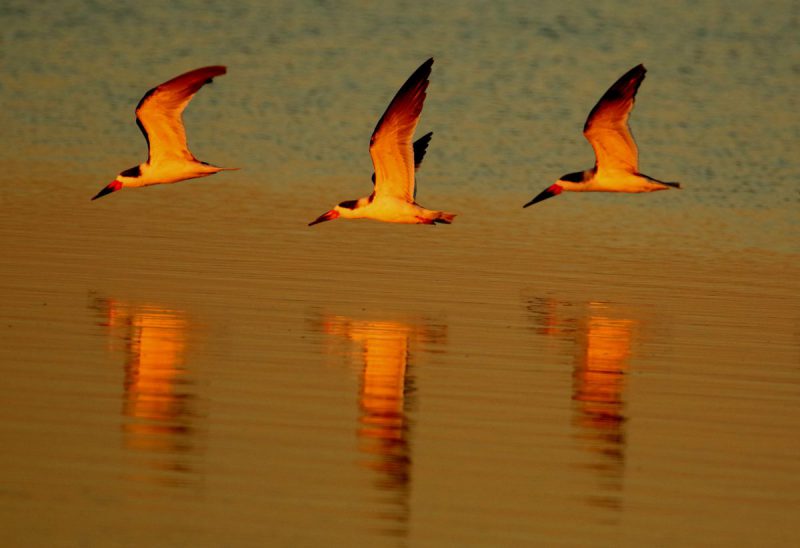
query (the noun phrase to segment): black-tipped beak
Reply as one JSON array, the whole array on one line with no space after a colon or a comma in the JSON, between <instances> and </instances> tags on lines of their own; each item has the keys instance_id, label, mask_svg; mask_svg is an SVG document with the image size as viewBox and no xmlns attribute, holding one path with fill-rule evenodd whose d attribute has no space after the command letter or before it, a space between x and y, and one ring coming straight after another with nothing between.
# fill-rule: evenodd
<instances>
[{"instance_id":1,"label":"black-tipped beak","mask_svg":"<svg viewBox=\"0 0 800 548\"><path fill-rule=\"evenodd\" d=\"M339 212L334 209L327 212L308 224L308 226L312 226L319 223L335 219L340 216Z\"/></svg>"},{"instance_id":2,"label":"black-tipped beak","mask_svg":"<svg viewBox=\"0 0 800 548\"><path fill-rule=\"evenodd\" d=\"M122 182L115 180L110 183L105 187L98 192L91 200L95 200L118 190L122 187Z\"/></svg>"},{"instance_id":3,"label":"black-tipped beak","mask_svg":"<svg viewBox=\"0 0 800 548\"><path fill-rule=\"evenodd\" d=\"M530 201L523 206L523 208L526 208L537 203L557 195L563 191L563 188L557 184L554 184L544 190Z\"/></svg>"}]
</instances>

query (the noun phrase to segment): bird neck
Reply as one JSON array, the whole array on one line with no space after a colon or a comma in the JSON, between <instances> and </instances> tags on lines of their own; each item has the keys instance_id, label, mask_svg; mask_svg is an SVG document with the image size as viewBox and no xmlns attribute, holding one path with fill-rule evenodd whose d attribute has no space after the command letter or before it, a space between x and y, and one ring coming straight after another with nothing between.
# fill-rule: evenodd
<instances>
[{"instance_id":1,"label":"bird neck","mask_svg":"<svg viewBox=\"0 0 800 548\"><path fill-rule=\"evenodd\" d=\"M143 186L144 178L143 176L149 166L146 164L140 164L138 165L123 171L116 177L116 180L121 182L124 187L132 187Z\"/></svg>"},{"instance_id":2,"label":"bird neck","mask_svg":"<svg viewBox=\"0 0 800 548\"><path fill-rule=\"evenodd\" d=\"M594 172L593 170L585 170L585 171L570 173L563 176L556 182L563 190L570 191L576 191L585 190L585 184L592 179Z\"/></svg>"},{"instance_id":3,"label":"bird neck","mask_svg":"<svg viewBox=\"0 0 800 548\"><path fill-rule=\"evenodd\" d=\"M341 217L351 219L364 218L366 214L365 209L372 201L369 197L366 197L355 200L351 200L342 202L335 207L335 210L338 211Z\"/></svg>"}]
</instances>

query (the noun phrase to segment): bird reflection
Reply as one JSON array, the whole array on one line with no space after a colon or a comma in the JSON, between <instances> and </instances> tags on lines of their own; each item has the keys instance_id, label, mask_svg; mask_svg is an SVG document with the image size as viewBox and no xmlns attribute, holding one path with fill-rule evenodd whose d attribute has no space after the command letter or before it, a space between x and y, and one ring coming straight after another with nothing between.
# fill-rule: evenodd
<instances>
[{"instance_id":1,"label":"bird reflection","mask_svg":"<svg viewBox=\"0 0 800 548\"><path fill-rule=\"evenodd\" d=\"M354 365L361 366L361 385L359 393L360 416L357 431L360 452L369 457L361 465L378 473L374 484L380 493L391 495L386 501L392 509L380 508L379 517L389 523L382 531L387 534L403 535L407 533L412 462L410 440L410 426L407 414L412 405L414 390L414 378L412 374L411 348L416 343L440 344L446 337L446 326L432 325L424 321L380 321L358 320L336 315L323 315L320 321L320 329L324 333L341 337L358 345L358 352L346 353ZM329 339L329 353L336 353L336 340Z\"/></svg>"},{"instance_id":2,"label":"bird reflection","mask_svg":"<svg viewBox=\"0 0 800 548\"><path fill-rule=\"evenodd\" d=\"M148 471L134 474L136 479L168 485L189 485L191 476L195 471L190 463L190 455L196 452L196 436L198 416L195 412L195 386L185 366L189 324L184 312L147 304L131 304L108 299L96 299L92 306L102 318L100 324L109 330L112 351L122 351L126 354L122 414L125 419L122 426L124 448L148 456L145 465Z\"/></svg>"},{"instance_id":3,"label":"bird reflection","mask_svg":"<svg viewBox=\"0 0 800 548\"><path fill-rule=\"evenodd\" d=\"M527 305L536 323L536 331L545 336L568 342L575 357L573 372L573 389L575 437L582 441L585 451L594 456L589 465L601 482L602 494L588 498L591 504L613 508L620 508L625 464L625 387L633 337L638 325L637 321L623 317L608 303L594 302L578 305L552 299L533 299Z\"/></svg>"}]
</instances>

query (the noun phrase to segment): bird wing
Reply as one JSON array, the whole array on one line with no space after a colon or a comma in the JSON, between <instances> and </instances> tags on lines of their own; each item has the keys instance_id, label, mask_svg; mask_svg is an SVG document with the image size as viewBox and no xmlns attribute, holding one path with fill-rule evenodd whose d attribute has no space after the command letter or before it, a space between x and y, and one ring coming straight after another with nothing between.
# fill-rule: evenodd
<instances>
[{"instance_id":1,"label":"bird wing","mask_svg":"<svg viewBox=\"0 0 800 548\"><path fill-rule=\"evenodd\" d=\"M391 196L412 202L414 193L414 176L415 162L412 138L422 110L433 62L432 57L422 64L408 79L397 93L376 126L370 141L370 152L376 176L375 185L375 195Z\"/></svg>"},{"instance_id":2,"label":"bird wing","mask_svg":"<svg viewBox=\"0 0 800 548\"><path fill-rule=\"evenodd\" d=\"M148 144L149 152L148 163L152 164L171 159L179 159L196 160L188 148L185 131L181 115L183 111L196 92L204 85L211 82L213 78L226 73L226 66L208 66L185 73L150 90L143 96L136 108L136 121Z\"/></svg>"},{"instance_id":3,"label":"bird wing","mask_svg":"<svg viewBox=\"0 0 800 548\"><path fill-rule=\"evenodd\" d=\"M424 158L430 141L432 136L432 132L429 132L414 142L413 146L414 158L414 163L415 171L418 170Z\"/></svg>"},{"instance_id":4,"label":"bird wing","mask_svg":"<svg viewBox=\"0 0 800 548\"><path fill-rule=\"evenodd\" d=\"M630 70L616 81L597 103L588 116L583 132L595 151L596 161L595 167L598 171L613 170L638 171L638 150L628 125L629 115L633 107L636 93L645 76L646 68L640 64Z\"/></svg>"},{"instance_id":5,"label":"bird wing","mask_svg":"<svg viewBox=\"0 0 800 548\"><path fill-rule=\"evenodd\" d=\"M414 142L413 147L414 154L415 172L418 170L424 158L430 141L432 136L432 132L430 132ZM415 200L418 188L416 184L416 177L413 192L413 197Z\"/></svg>"},{"instance_id":6,"label":"bird wing","mask_svg":"<svg viewBox=\"0 0 800 548\"><path fill-rule=\"evenodd\" d=\"M415 171L418 170L424 158L430 141L432 136L432 132L429 132L417 140L413 144L414 160L414 164ZM373 173L371 177L373 185L375 184L375 173ZM416 187L415 189L414 195L416 195Z\"/></svg>"}]
</instances>

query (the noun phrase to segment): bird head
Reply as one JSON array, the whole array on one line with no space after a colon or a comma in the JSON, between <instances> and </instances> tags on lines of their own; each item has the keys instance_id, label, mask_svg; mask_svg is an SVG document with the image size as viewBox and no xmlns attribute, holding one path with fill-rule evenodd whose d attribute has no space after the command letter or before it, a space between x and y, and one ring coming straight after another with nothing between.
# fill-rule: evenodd
<instances>
[{"instance_id":1,"label":"bird head","mask_svg":"<svg viewBox=\"0 0 800 548\"><path fill-rule=\"evenodd\" d=\"M565 190L580 190L582 185L585 181L587 177L587 172L575 172L566 174L562 176L553 184L548 187L523 206L525 208L552 197L558 195Z\"/></svg>"},{"instance_id":2,"label":"bird head","mask_svg":"<svg viewBox=\"0 0 800 548\"><path fill-rule=\"evenodd\" d=\"M358 200L352 200L344 201L337 205L332 209L320 216L316 219L308 224L309 227L319 223L332 220L340 217L353 219L362 217L360 208L365 206L370 200L366 198L363 198Z\"/></svg>"}]
</instances>

